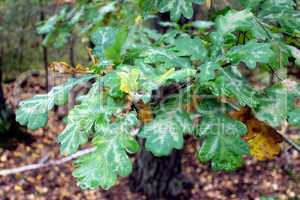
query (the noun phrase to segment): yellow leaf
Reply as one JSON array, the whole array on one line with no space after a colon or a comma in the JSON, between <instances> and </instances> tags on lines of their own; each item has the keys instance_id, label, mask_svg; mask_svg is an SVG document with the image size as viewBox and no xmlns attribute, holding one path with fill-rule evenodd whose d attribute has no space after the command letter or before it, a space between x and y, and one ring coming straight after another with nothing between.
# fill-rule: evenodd
<instances>
[{"instance_id":1,"label":"yellow leaf","mask_svg":"<svg viewBox=\"0 0 300 200\"><path fill-rule=\"evenodd\" d=\"M256 119L253 115L250 108L246 107L238 111L230 113L231 117L235 119L239 120L246 124L248 132L244 137L250 148L251 155L259 160L271 160L275 158L279 154L281 150L280 144L282 141L282 137L271 127L267 125L267 124Z\"/></svg>"},{"instance_id":2,"label":"yellow leaf","mask_svg":"<svg viewBox=\"0 0 300 200\"><path fill-rule=\"evenodd\" d=\"M277 132L270 127L266 125L266 124L255 119L254 119L247 121L248 133L246 136L248 144L249 144L251 155L259 160L271 160L275 158L280 152L281 148L280 147L280 143L282 140L281 136L277 134Z\"/></svg>"},{"instance_id":3,"label":"yellow leaf","mask_svg":"<svg viewBox=\"0 0 300 200\"><path fill-rule=\"evenodd\" d=\"M141 17L140 15L136 17L135 20L135 24L137 25L141 25L142 23L142 15Z\"/></svg>"},{"instance_id":4,"label":"yellow leaf","mask_svg":"<svg viewBox=\"0 0 300 200\"><path fill-rule=\"evenodd\" d=\"M174 74L175 68L172 68L168 70L161 76L160 77L158 81L160 83L161 83L168 79L169 75L170 76L173 72Z\"/></svg>"},{"instance_id":5,"label":"yellow leaf","mask_svg":"<svg viewBox=\"0 0 300 200\"><path fill-rule=\"evenodd\" d=\"M139 87L138 81L139 75L140 73L138 69L132 69L129 73L125 72L119 72L118 74L120 78L121 83L120 86L120 90L128 94L130 94L138 90L138 85Z\"/></svg>"}]
</instances>

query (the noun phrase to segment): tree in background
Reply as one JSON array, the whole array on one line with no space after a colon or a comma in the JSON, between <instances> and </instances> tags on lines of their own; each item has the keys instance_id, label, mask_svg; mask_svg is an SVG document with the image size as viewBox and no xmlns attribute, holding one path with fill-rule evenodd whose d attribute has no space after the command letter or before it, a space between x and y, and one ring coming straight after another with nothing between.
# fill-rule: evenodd
<instances>
[{"instance_id":1,"label":"tree in background","mask_svg":"<svg viewBox=\"0 0 300 200\"><path fill-rule=\"evenodd\" d=\"M38 34L34 35L35 31L35 23L37 20L35 14L37 7L34 0L20 1L16 2L4 0L0 2L0 25L1 23L0 32L0 85L0 124L1 146L5 146L9 145L8 139L16 138L22 140L29 141L30 137L21 131L19 126L15 120L15 115L6 103L6 102L2 85L7 76L4 76L6 72L15 70L16 71L25 71L29 62L31 66L34 65L34 61L39 59L39 52L34 47L37 43Z\"/></svg>"},{"instance_id":2,"label":"tree in background","mask_svg":"<svg viewBox=\"0 0 300 200\"><path fill-rule=\"evenodd\" d=\"M74 154L80 146L90 141L95 147L94 151L79 158L75 163L74 175L77 179L79 186L84 189L94 189L100 187L107 190L114 185L118 176L128 176L133 169L129 155L139 152L130 184L134 190L144 193L149 199L172 198L182 195L182 190L185 185L181 172L180 161L185 136L193 136L202 140L197 156L199 162L210 163L214 170L232 171L242 166L244 158L250 155L260 160L270 160L280 153L279 143L285 140L297 148L287 137L274 129L288 123L294 126L300 126L300 109L296 102L300 99L300 86L297 77L279 77L276 71L293 69L300 65L299 41L300 35L300 15L293 0L276 1L272 0L260 1L240 0L238 4L226 4L226 8L215 5L213 1L197 0L173 0L167 1L145 0L111 1L81 1L76 2L72 9L65 7L39 28L39 33L47 35L43 43L60 46L68 43L70 35L74 30L89 35L94 47L90 53L91 63L86 67L81 65L71 68L68 64L60 62L52 63L51 69L60 72L80 76L71 78L65 84L54 87L48 94L39 95L20 103L20 107L17 111L17 121L31 129L41 128L46 125L49 111L56 105L62 105L67 102L70 90L76 85L95 80L88 94L78 97L79 103L69 112L66 129L58 136L62 154ZM258 90L249 80L249 74L255 76L255 71L277 76L273 83ZM189 21L183 18L191 18L197 14L192 11L195 4L200 4L208 9L207 17L210 21L199 20ZM170 21L158 21L157 12L169 13ZM162 32L153 29L155 23L160 27Z\"/></svg>"}]
</instances>

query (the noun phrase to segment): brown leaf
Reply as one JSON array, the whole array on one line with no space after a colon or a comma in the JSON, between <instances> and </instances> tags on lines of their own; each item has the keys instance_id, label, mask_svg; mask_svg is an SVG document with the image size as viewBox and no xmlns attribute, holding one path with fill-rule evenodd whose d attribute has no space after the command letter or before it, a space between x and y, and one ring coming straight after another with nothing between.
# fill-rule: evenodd
<instances>
[{"instance_id":1,"label":"brown leaf","mask_svg":"<svg viewBox=\"0 0 300 200\"><path fill-rule=\"evenodd\" d=\"M279 154L281 149L280 144L282 141L282 137L278 134L276 130L269 126L267 124L256 119L253 115L250 108L246 107L238 111L230 113L231 117L237 120L241 121L247 125L247 129L248 131L244 138L247 142L250 148L251 155L259 160L271 160L275 158Z\"/></svg>"},{"instance_id":2,"label":"brown leaf","mask_svg":"<svg viewBox=\"0 0 300 200\"><path fill-rule=\"evenodd\" d=\"M144 123L148 123L152 121L153 117L153 114L151 108L149 104L145 104L141 102L139 103L138 104L138 116L139 120L140 120Z\"/></svg>"},{"instance_id":3,"label":"brown leaf","mask_svg":"<svg viewBox=\"0 0 300 200\"><path fill-rule=\"evenodd\" d=\"M49 69L55 72L57 72L63 74L82 74L91 73L90 69L79 64L77 64L75 68L64 62L53 62L49 65Z\"/></svg>"}]
</instances>

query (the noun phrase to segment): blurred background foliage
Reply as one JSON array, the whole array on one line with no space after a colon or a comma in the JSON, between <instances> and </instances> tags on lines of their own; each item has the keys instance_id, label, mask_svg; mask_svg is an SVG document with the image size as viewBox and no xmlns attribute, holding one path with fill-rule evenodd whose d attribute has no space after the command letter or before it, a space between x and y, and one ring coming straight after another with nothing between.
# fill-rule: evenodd
<instances>
[{"instance_id":1,"label":"blurred background foliage","mask_svg":"<svg viewBox=\"0 0 300 200\"><path fill-rule=\"evenodd\" d=\"M43 44L43 34L38 33L38 27L43 23L41 22L52 16L56 16L57 12L61 13L62 6L64 10L73 8L73 4L61 5L54 1L42 0L20 0L16 1L6 0L0 0L0 49L1 69L3 72L3 77L4 81L15 79L18 74L28 70L39 71L43 69L44 63L43 48L48 47L47 56L49 61L60 60L69 62L71 50L72 50L74 62L79 62L79 60L87 59L84 47L86 44L83 39L77 39L78 35L77 31L69 32L67 33L72 35L73 42L63 41L70 38L63 38L61 37L57 38L57 43L65 43L62 45Z\"/></svg>"}]
</instances>

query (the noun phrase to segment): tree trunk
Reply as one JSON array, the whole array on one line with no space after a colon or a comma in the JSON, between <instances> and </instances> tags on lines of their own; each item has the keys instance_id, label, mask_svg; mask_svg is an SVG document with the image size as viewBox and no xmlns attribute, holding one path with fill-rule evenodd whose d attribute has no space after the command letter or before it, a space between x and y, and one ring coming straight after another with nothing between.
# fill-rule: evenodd
<instances>
[{"instance_id":1,"label":"tree trunk","mask_svg":"<svg viewBox=\"0 0 300 200\"><path fill-rule=\"evenodd\" d=\"M135 161L134 168L133 172L129 178L129 185L132 192L137 192L145 195L147 199L151 200L164 199L187 199L190 194L188 193L192 187L192 182L185 177L181 173L181 162L182 152L174 149L170 156L162 157L155 157L149 152L144 149L143 148L137 157L137 160Z\"/></svg>"},{"instance_id":2,"label":"tree trunk","mask_svg":"<svg viewBox=\"0 0 300 200\"><path fill-rule=\"evenodd\" d=\"M43 60L45 72L45 88L47 93L49 89L49 76L48 78L49 74L48 67L49 63L48 54L48 48L45 46L42 47L43 55ZM42 1L40 0L40 21L44 21L45 19L45 14L44 14ZM43 41L46 37L46 34L42 34L42 39Z\"/></svg>"},{"instance_id":3,"label":"tree trunk","mask_svg":"<svg viewBox=\"0 0 300 200\"><path fill-rule=\"evenodd\" d=\"M75 54L74 50L75 44L75 37L73 34L70 38L70 42L69 55L70 65L73 67L75 67L76 63L75 62Z\"/></svg>"},{"instance_id":4,"label":"tree trunk","mask_svg":"<svg viewBox=\"0 0 300 200\"><path fill-rule=\"evenodd\" d=\"M29 134L22 131L21 130L19 125L15 120L15 113L6 105L6 101L4 95L2 84L3 83L2 76L3 71L2 70L2 57L0 53L0 147L9 148L15 147L16 141L20 141L26 143L24 144L29 144L33 142L34 141L33 137Z\"/></svg>"}]
</instances>

